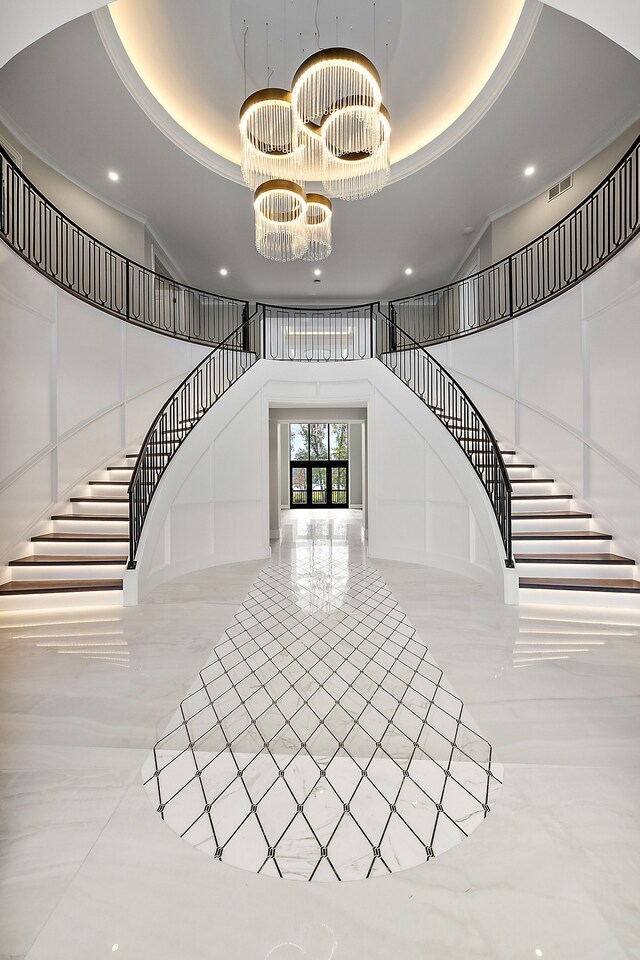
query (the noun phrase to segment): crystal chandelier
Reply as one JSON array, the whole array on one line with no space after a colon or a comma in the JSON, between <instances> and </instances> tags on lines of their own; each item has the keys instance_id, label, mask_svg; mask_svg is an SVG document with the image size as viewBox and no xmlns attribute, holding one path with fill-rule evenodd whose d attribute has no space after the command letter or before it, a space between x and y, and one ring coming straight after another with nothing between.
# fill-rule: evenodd
<instances>
[{"instance_id":1,"label":"crystal chandelier","mask_svg":"<svg viewBox=\"0 0 640 960\"><path fill-rule=\"evenodd\" d=\"M241 155L241 169L246 185L254 190L263 182L273 179L297 180L301 170L302 160L294 132L290 91L274 88L257 91L245 100L240 111Z\"/></svg>"},{"instance_id":2,"label":"crystal chandelier","mask_svg":"<svg viewBox=\"0 0 640 960\"><path fill-rule=\"evenodd\" d=\"M387 183L390 173L390 117L382 103L380 77L370 60L354 50L336 47L318 51L304 61L294 75L291 91L278 88L259 90L245 100L240 111L241 167L245 183L255 192L254 199L257 249L264 256L272 260L322 259L330 255L332 210L330 200L319 194L304 195L303 184L307 181L321 181L327 196L345 200L363 199L380 191Z\"/></svg>"},{"instance_id":3,"label":"crystal chandelier","mask_svg":"<svg viewBox=\"0 0 640 960\"><path fill-rule=\"evenodd\" d=\"M290 181L277 179L262 183L254 192L255 230L256 249L264 258L284 262L299 259L304 255L308 247L307 218L307 200L302 187Z\"/></svg>"}]
</instances>

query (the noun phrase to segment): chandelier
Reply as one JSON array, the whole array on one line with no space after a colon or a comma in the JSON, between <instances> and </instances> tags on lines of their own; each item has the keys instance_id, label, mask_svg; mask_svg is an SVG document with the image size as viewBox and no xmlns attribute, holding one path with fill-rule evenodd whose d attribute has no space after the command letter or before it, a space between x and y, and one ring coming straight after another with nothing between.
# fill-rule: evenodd
<instances>
[{"instance_id":1,"label":"chandelier","mask_svg":"<svg viewBox=\"0 0 640 960\"><path fill-rule=\"evenodd\" d=\"M330 255L332 208L327 196L344 200L364 199L382 190L390 176L390 117L382 103L380 76L370 60L354 50L336 47L318 51L304 61L294 75L291 91L279 88L259 90L245 100L240 111L241 169L246 185L255 191L256 247L263 256L273 260L322 259ZM304 193L303 184L308 181L321 181L326 195Z\"/></svg>"},{"instance_id":2,"label":"chandelier","mask_svg":"<svg viewBox=\"0 0 640 960\"><path fill-rule=\"evenodd\" d=\"M264 182L254 192L255 230L256 248L261 255L268 259L283 262L299 259L318 262L331 254L331 230L332 208L331 203L326 197L314 193L306 194L300 185L290 181L278 179Z\"/></svg>"}]
</instances>

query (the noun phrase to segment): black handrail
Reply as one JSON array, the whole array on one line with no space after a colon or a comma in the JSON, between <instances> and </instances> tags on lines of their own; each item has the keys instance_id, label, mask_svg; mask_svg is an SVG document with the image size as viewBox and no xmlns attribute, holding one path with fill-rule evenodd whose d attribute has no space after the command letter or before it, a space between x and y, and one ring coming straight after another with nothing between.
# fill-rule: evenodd
<instances>
[{"instance_id":1,"label":"black handrail","mask_svg":"<svg viewBox=\"0 0 640 960\"><path fill-rule=\"evenodd\" d=\"M128 489L130 550L128 569L134 569L141 535L148 510L161 478L178 449L197 423L214 404L260 358L260 339L261 317L257 309L250 317L247 307L242 324L210 352L185 378L163 405L152 424L142 444Z\"/></svg>"},{"instance_id":2,"label":"black handrail","mask_svg":"<svg viewBox=\"0 0 640 960\"><path fill-rule=\"evenodd\" d=\"M437 417L460 446L476 472L490 500L498 525L504 548L507 567L513 567L511 524L511 484L502 454L493 433L475 404L456 380L424 347L397 326L392 305L389 319L381 311L377 311L376 336L376 354L378 359L407 386Z\"/></svg>"},{"instance_id":3,"label":"black handrail","mask_svg":"<svg viewBox=\"0 0 640 960\"><path fill-rule=\"evenodd\" d=\"M179 282L157 273L110 248L63 214L19 169L0 144L0 236L21 257L67 292L118 318L172 337L210 346L221 342L240 325L248 305L247 301L217 295Z\"/></svg>"},{"instance_id":4,"label":"black handrail","mask_svg":"<svg viewBox=\"0 0 640 960\"><path fill-rule=\"evenodd\" d=\"M571 288L598 269L637 235L640 229L640 137L638 137L609 174L566 216L551 228L507 257L473 275L424 293L391 300L399 327L421 344L434 344L461 337L509 320L548 302Z\"/></svg>"}]
</instances>

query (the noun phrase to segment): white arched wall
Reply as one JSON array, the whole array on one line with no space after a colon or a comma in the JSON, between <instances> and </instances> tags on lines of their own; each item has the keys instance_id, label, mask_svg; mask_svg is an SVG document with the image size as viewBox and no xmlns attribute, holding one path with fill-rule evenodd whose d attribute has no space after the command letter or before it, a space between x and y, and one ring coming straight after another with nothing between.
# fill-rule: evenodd
<instances>
[{"instance_id":1,"label":"white arched wall","mask_svg":"<svg viewBox=\"0 0 640 960\"><path fill-rule=\"evenodd\" d=\"M143 437L162 403L188 371L208 352L206 348L165 337L110 316L69 295L0 242L0 474L0 568L10 560L25 554L29 539L78 483L100 466Z\"/></svg>"},{"instance_id":2,"label":"white arched wall","mask_svg":"<svg viewBox=\"0 0 640 960\"><path fill-rule=\"evenodd\" d=\"M545 474L562 481L589 505L596 519L604 522L630 556L640 560L640 377L637 370L640 353L640 238L636 239L588 279L544 306L498 327L435 347L430 351L450 370L475 401L498 436L520 448L534 462L546 468Z\"/></svg>"},{"instance_id":3,"label":"white arched wall","mask_svg":"<svg viewBox=\"0 0 640 960\"><path fill-rule=\"evenodd\" d=\"M514 571L506 568L501 540L488 498L463 452L432 413L377 360L325 364L267 361L256 363L212 408L180 447L159 485L146 520L135 569L125 575L125 604L135 604L149 589L185 573L228 562L269 557L269 406L366 406L368 439L368 543L370 556L425 564L466 575L492 588L508 602L517 602L517 582Z\"/></svg>"}]
</instances>

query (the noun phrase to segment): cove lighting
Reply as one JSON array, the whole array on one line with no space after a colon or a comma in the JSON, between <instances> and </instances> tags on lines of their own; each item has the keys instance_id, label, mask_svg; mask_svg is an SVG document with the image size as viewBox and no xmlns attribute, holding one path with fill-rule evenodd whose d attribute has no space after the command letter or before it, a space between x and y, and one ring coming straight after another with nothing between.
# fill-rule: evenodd
<instances>
[{"instance_id":1,"label":"cove lighting","mask_svg":"<svg viewBox=\"0 0 640 960\"><path fill-rule=\"evenodd\" d=\"M404 271L405 275L410 275L413 273L413 269L411 267L407 267Z\"/></svg>"},{"instance_id":2,"label":"cove lighting","mask_svg":"<svg viewBox=\"0 0 640 960\"><path fill-rule=\"evenodd\" d=\"M228 269L223 267L224 268L221 268L219 272L222 277L223 275L223 277L228 275Z\"/></svg>"},{"instance_id":3,"label":"cove lighting","mask_svg":"<svg viewBox=\"0 0 640 960\"><path fill-rule=\"evenodd\" d=\"M524 175L528 177L533 175L535 172L535 167L531 165L528 165L524 170Z\"/></svg>"},{"instance_id":4,"label":"cove lighting","mask_svg":"<svg viewBox=\"0 0 640 960\"><path fill-rule=\"evenodd\" d=\"M112 170L108 172L108 179L112 181L113 182L117 182L120 178L119 174L116 171Z\"/></svg>"}]
</instances>

